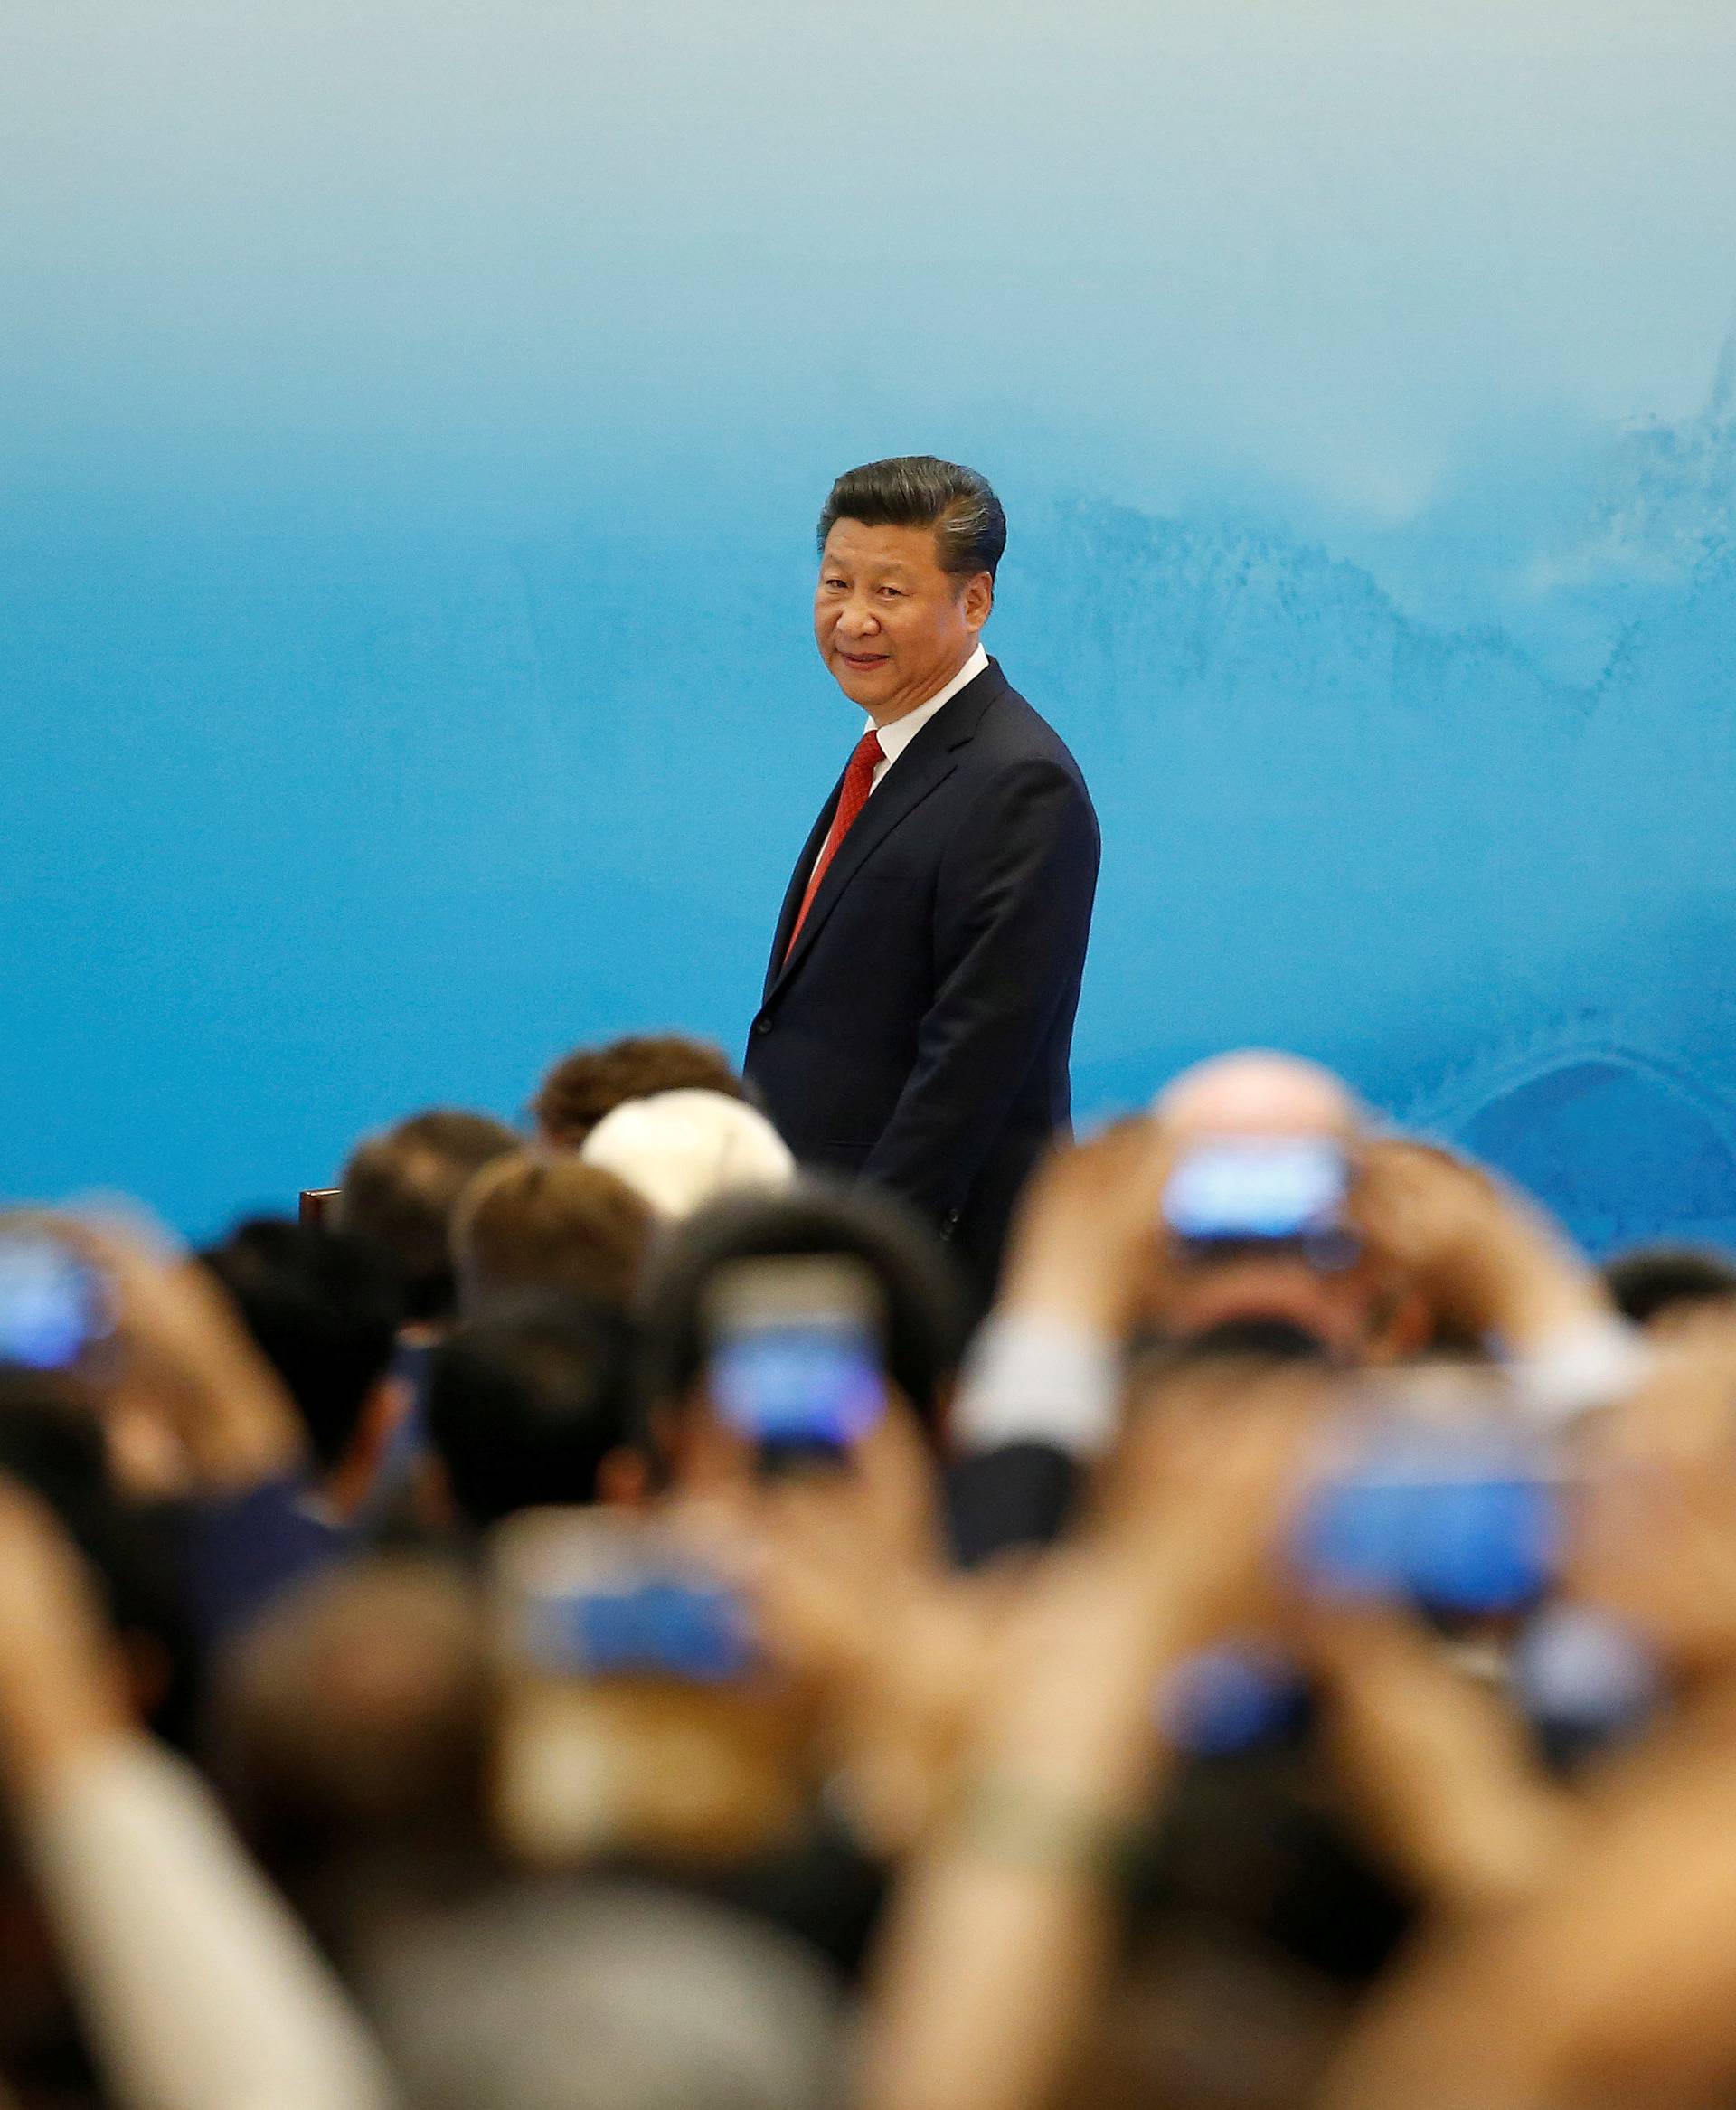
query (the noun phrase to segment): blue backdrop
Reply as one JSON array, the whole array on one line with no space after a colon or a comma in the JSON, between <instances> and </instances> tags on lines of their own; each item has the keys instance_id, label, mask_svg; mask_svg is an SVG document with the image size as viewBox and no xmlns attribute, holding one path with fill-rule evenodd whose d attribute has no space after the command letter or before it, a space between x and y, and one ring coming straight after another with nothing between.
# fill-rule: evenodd
<instances>
[{"instance_id":1,"label":"blue backdrop","mask_svg":"<svg viewBox=\"0 0 1736 2110\"><path fill-rule=\"evenodd\" d=\"M857 728L812 654L811 523L833 472L871 455L929 449L975 462L1002 488L1013 531L989 644L1080 754L1103 816L1106 864L1075 1071L1085 1109L1130 1102L1203 1051L1257 1040L1322 1055L1390 1109L1464 1138L1536 1185L1598 1244L1663 1228L1736 1235L1736 14L1721 5L1480 0L1400 10L1362 0L961 0L856 7L422 0L11 0L0 66L0 1185L23 1194L131 1188L193 1232L330 1176L356 1132L429 1101L519 1110L548 1058L588 1036L676 1022L740 1045L787 868Z\"/></svg>"}]
</instances>

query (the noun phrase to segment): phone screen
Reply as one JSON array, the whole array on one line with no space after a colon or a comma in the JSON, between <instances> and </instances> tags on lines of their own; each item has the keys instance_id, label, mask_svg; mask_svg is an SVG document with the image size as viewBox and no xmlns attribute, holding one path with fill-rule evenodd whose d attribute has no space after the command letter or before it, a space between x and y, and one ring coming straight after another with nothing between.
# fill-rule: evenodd
<instances>
[{"instance_id":1,"label":"phone screen","mask_svg":"<svg viewBox=\"0 0 1736 2110\"><path fill-rule=\"evenodd\" d=\"M73 1247L50 1233L31 1227L0 1228L0 1363L44 1372L71 1369L113 1331L113 1317L105 1286L97 1270Z\"/></svg>"},{"instance_id":2,"label":"phone screen","mask_svg":"<svg viewBox=\"0 0 1736 2110\"><path fill-rule=\"evenodd\" d=\"M1543 1596L1557 1571L1563 1523L1561 1481L1533 1436L1511 1422L1477 1410L1455 1418L1430 1419L1403 1402L1402 1387L1394 1387L1394 1407L1373 1412L1351 1435L1337 1465L1318 1483L1298 1519L1296 1550L1305 1579L1328 1594L1376 1595L1413 1602L1441 1614L1479 1616L1523 1611ZM1426 1404L1428 1393L1420 1380L1410 1387Z\"/></svg>"},{"instance_id":3,"label":"phone screen","mask_svg":"<svg viewBox=\"0 0 1736 2110\"><path fill-rule=\"evenodd\" d=\"M712 1344L707 1375L712 1401L722 1418L755 1443L766 1458L842 1455L862 1440L885 1410L885 1385L873 1285L864 1268L844 1260L800 1258L736 1264L722 1272L708 1305Z\"/></svg>"},{"instance_id":4,"label":"phone screen","mask_svg":"<svg viewBox=\"0 0 1736 2110\"><path fill-rule=\"evenodd\" d=\"M1350 1169L1342 1146L1319 1137L1232 1136L1200 1143L1182 1156L1173 1170L1164 1197L1165 1221L1179 1238L1199 1244L1299 1241L1340 1233Z\"/></svg>"},{"instance_id":5,"label":"phone screen","mask_svg":"<svg viewBox=\"0 0 1736 2110\"><path fill-rule=\"evenodd\" d=\"M765 1850L789 1835L807 1805L807 1716L802 1698L761 1654L749 1604L700 1548L667 1520L604 1510L528 1509L497 1526L488 1542L500 1678L491 1797L497 1828L512 1851L535 1867L570 1865L596 1853L624 1850L685 1863L719 1863Z\"/></svg>"},{"instance_id":6,"label":"phone screen","mask_svg":"<svg viewBox=\"0 0 1736 2110\"><path fill-rule=\"evenodd\" d=\"M700 1684L723 1682L743 1675L753 1660L746 1612L735 1595L717 1582L674 1568L652 1568L530 1598L524 1607L521 1642L526 1657L550 1674L593 1678L615 1676L665 1677Z\"/></svg>"},{"instance_id":7,"label":"phone screen","mask_svg":"<svg viewBox=\"0 0 1736 2110\"><path fill-rule=\"evenodd\" d=\"M876 1422L884 1405L884 1388L873 1342L857 1329L818 1323L807 1326L783 1325L745 1329L719 1342L711 1361L712 1396L727 1421L763 1445L812 1444L845 1450L858 1442Z\"/></svg>"}]
</instances>

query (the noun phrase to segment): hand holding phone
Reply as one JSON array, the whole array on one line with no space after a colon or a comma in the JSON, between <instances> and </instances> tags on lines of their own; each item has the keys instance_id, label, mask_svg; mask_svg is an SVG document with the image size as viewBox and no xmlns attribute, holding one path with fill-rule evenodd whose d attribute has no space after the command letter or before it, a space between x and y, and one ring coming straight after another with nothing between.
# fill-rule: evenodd
<instances>
[{"instance_id":1,"label":"hand holding phone","mask_svg":"<svg viewBox=\"0 0 1736 2110\"><path fill-rule=\"evenodd\" d=\"M529 1865L554 1868L619 1850L679 1864L724 1862L764 1850L791 1833L806 1803L806 1715L793 1695L763 1665L746 1604L727 1582L664 1523L592 1509L526 1510L498 1527L490 1543L502 1689L493 1800L505 1845Z\"/></svg>"},{"instance_id":2,"label":"hand holding phone","mask_svg":"<svg viewBox=\"0 0 1736 2110\"><path fill-rule=\"evenodd\" d=\"M0 1222L0 1366L37 1372L68 1372L81 1367L113 1336L116 1321L113 1296L99 1269L78 1248L47 1226L19 1218Z\"/></svg>"},{"instance_id":3,"label":"hand holding phone","mask_svg":"<svg viewBox=\"0 0 1736 2110\"><path fill-rule=\"evenodd\" d=\"M1306 1586L1330 1595L1373 1596L1410 1603L1435 1615L1472 1619L1528 1611L1542 1599L1558 1572L1563 1525L1560 1476L1541 1436L1522 1424L1494 1373L1441 1368L1379 1379L1339 1424L1332 1462L1317 1481L1299 1517L1295 1545L1297 1565Z\"/></svg>"}]
</instances>

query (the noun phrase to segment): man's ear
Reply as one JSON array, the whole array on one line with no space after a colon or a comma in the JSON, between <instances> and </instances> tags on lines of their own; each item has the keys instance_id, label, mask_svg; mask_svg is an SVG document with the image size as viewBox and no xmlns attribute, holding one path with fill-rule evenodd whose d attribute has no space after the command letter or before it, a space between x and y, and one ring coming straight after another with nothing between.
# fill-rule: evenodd
<instances>
[{"instance_id":1,"label":"man's ear","mask_svg":"<svg viewBox=\"0 0 1736 2110\"><path fill-rule=\"evenodd\" d=\"M358 1429L358 1438L372 1474L382 1460L397 1433L414 1409L414 1394L409 1381L400 1375L388 1374L373 1386L364 1405Z\"/></svg>"},{"instance_id":2,"label":"man's ear","mask_svg":"<svg viewBox=\"0 0 1736 2110\"><path fill-rule=\"evenodd\" d=\"M986 571L971 576L966 582L961 598L961 605L967 627L974 632L980 631L992 611L994 598L994 582L991 574Z\"/></svg>"},{"instance_id":3,"label":"man's ear","mask_svg":"<svg viewBox=\"0 0 1736 2110\"><path fill-rule=\"evenodd\" d=\"M406 1379L389 1374L376 1383L365 1399L351 1444L330 1480L328 1492L335 1507L349 1519L369 1497L397 1430L413 1409L413 1396Z\"/></svg>"}]
</instances>

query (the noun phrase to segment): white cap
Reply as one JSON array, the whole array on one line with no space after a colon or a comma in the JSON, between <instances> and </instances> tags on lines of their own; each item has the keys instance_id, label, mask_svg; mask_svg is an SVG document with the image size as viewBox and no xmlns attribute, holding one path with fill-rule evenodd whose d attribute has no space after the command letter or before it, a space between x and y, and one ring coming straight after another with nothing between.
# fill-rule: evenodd
<instances>
[{"instance_id":1,"label":"white cap","mask_svg":"<svg viewBox=\"0 0 1736 2110\"><path fill-rule=\"evenodd\" d=\"M679 1219L722 1195L746 1189L781 1188L794 1178L797 1168L792 1155L769 1121L751 1106L724 1094L703 1089L679 1089L622 1102L595 1126L579 1153L582 1160L613 1172L666 1218Z\"/></svg>"}]
</instances>

